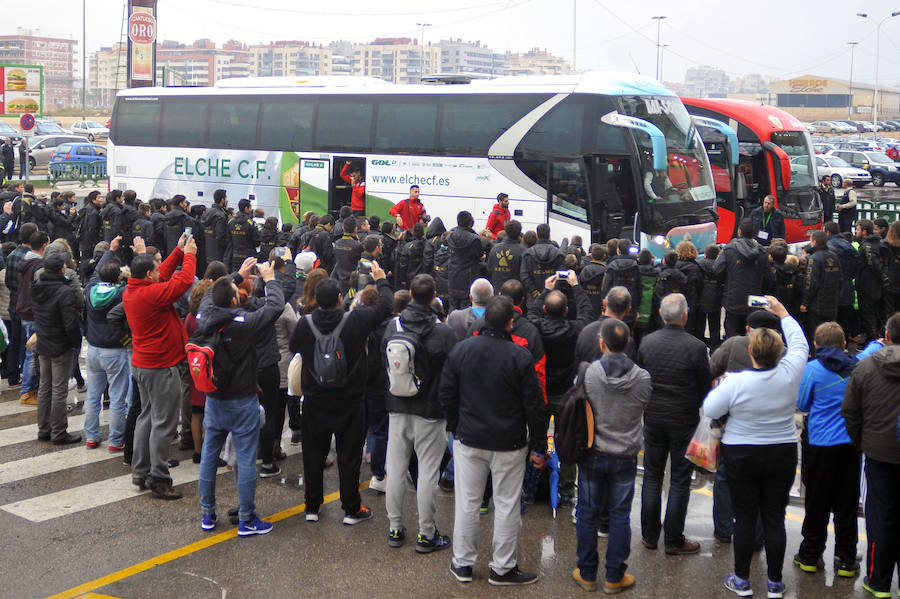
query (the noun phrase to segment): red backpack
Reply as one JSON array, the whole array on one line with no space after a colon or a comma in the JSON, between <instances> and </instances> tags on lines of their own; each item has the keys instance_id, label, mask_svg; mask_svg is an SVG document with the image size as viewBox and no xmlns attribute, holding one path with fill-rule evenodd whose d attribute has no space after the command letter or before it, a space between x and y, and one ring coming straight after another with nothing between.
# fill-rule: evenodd
<instances>
[{"instance_id":1,"label":"red backpack","mask_svg":"<svg viewBox=\"0 0 900 599\"><path fill-rule=\"evenodd\" d=\"M204 332L196 331L189 339L185 347L189 372L195 387L199 392L210 393L217 391L226 386L233 368L224 347L219 347L223 332L227 324L216 330Z\"/></svg>"}]
</instances>

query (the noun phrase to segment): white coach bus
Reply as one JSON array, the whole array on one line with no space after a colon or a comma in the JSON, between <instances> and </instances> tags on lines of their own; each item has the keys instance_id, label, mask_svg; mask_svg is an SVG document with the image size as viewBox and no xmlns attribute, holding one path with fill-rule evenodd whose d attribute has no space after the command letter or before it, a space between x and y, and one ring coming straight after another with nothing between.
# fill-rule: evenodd
<instances>
[{"instance_id":1,"label":"white coach bus","mask_svg":"<svg viewBox=\"0 0 900 599\"><path fill-rule=\"evenodd\" d=\"M230 79L208 88L142 88L119 91L114 109L108 155L111 188L134 189L142 200L184 194L191 203L210 203L214 189L226 188L232 206L242 197L285 222L294 221L307 210L329 214L350 203L351 188L340 175L348 160L362 167L366 188L366 213L386 217L391 205L407 197L410 185L417 184L429 215L441 217L450 229L460 209L472 212L477 228L484 225L499 192L509 194L513 216L527 229L549 222L554 239L580 234L586 243L626 236L659 254L688 234L699 249L715 241L716 202L711 170L703 143L680 99L652 79L629 73L589 72L581 75L510 77L439 84L393 85L376 79L351 77Z\"/></svg>"}]
</instances>

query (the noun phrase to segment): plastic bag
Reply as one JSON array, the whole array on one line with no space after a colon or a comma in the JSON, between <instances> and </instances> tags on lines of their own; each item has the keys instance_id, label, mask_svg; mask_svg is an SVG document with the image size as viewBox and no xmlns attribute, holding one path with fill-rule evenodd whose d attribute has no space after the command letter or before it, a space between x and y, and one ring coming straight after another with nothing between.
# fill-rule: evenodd
<instances>
[{"instance_id":1,"label":"plastic bag","mask_svg":"<svg viewBox=\"0 0 900 599\"><path fill-rule=\"evenodd\" d=\"M302 364L302 357L298 352L292 358L288 366L287 375L288 395L292 397L300 397L302 394L301 382Z\"/></svg>"},{"instance_id":2,"label":"plastic bag","mask_svg":"<svg viewBox=\"0 0 900 599\"><path fill-rule=\"evenodd\" d=\"M715 425L712 418L702 415L699 423L690 442L685 454L686 458L697 466L711 472L715 472L719 464L720 456L720 443L723 429Z\"/></svg>"}]
</instances>

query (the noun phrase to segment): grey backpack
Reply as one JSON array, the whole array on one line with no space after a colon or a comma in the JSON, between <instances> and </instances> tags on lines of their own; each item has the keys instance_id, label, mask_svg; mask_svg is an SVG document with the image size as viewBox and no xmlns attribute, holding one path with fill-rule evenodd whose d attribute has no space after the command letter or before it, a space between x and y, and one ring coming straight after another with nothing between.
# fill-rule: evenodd
<instances>
[{"instance_id":1,"label":"grey backpack","mask_svg":"<svg viewBox=\"0 0 900 599\"><path fill-rule=\"evenodd\" d=\"M425 385L430 378L430 365L418 334L403 327L399 316L394 319L396 330L386 343L387 374L388 380L388 392L395 397L410 398L416 396Z\"/></svg>"}]
</instances>

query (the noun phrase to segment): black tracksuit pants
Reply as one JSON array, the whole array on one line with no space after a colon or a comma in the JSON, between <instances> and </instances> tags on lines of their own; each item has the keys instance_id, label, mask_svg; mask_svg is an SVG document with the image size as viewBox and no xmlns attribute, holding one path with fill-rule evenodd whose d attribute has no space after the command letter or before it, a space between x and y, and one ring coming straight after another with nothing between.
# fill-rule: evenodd
<instances>
[{"instance_id":1,"label":"black tracksuit pants","mask_svg":"<svg viewBox=\"0 0 900 599\"><path fill-rule=\"evenodd\" d=\"M805 515L802 527L803 540L799 549L800 559L807 564L816 564L823 554L826 545L828 524L832 513L834 514L835 546L835 557L852 564L856 559L858 536L857 514L859 498L860 452L848 444L834 446L817 446L811 445L804 449L805 459Z\"/></svg>"}]
</instances>

